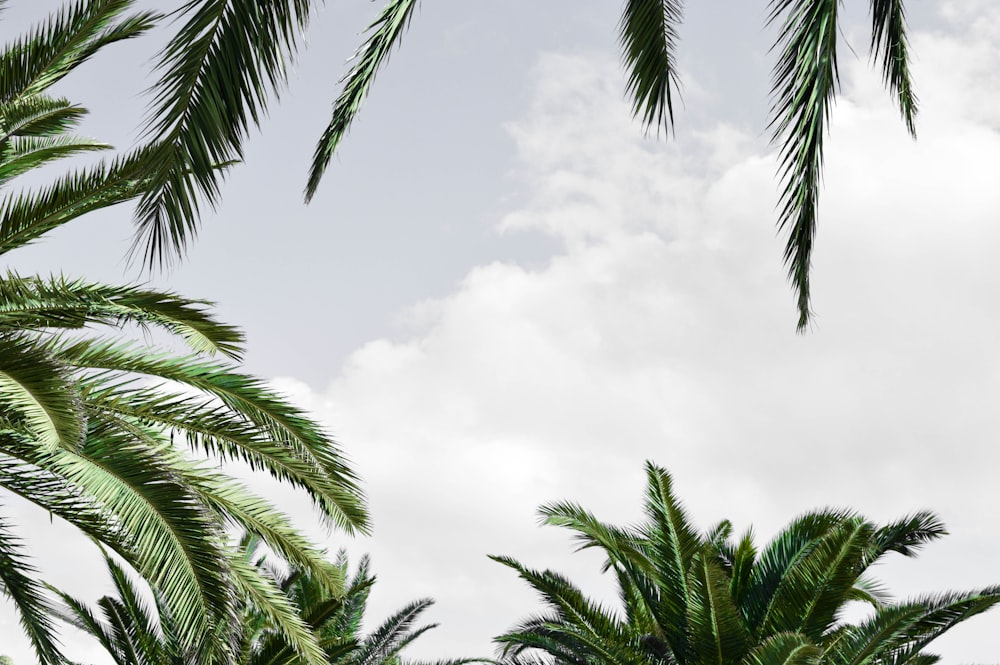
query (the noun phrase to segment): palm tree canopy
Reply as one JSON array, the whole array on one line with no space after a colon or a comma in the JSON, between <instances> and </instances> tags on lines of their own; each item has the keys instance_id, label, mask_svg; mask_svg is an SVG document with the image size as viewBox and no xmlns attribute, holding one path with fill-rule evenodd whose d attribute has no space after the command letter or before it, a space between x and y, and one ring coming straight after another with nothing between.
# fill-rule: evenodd
<instances>
[{"instance_id":1,"label":"palm tree canopy","mask_svg":"<svg viewBox=\"0 0 1000 665\"><path fill-rule=\"evenodd\" d=\"M572 530L581 548L598 548L608 557L605 566L617 579L621 608L607 608L587 598L570 580L555 572L531 569L509 557L492 557L512 569L540 595L547 608L497 638L503 662L594 665L598 663L684 665L849 665L916 665L935 661L925 647L953 626L1000 603L1000 585L965 593L951 592L892 602L869 573L869 568L892 552L911 557L925 544L946 533L937 516L923 511L885 525L874 524L852 511L830 509L803 514L777 534L768 544L758 549L751 530L734 540L730 522L724 521L703 533L695 529L674 493L669 473L648 463L644 521L627 529L604 523L575 503L557 503L541 507L543 522ZM851 601L865 601L871 607L869 617L853 624L842 619L844 606Z\"/></svg>"},{"instance_id":2,"label":"palm tree canopy","mask_svg":"<svg viewBox=\"0 0 1000 665\"><path fill-rule=\"evenodd\" d=\"M155 589L177 624L177 639L184 645L200 645L216 654L204 663L232 661L227 635L218 630L233 623L240 594L254 592L284 627L303 662L320 665L324 654L272 583L233 559L226 530L235 525L259 537L282 556L331 586L321 552L293 529L287 516L205 461L239 460L309 494L326 523L351 531L368 529L368 519L358 481L327 432L259 380L238 371L244 338L238 330L213 318L209 303L137 285L112 286L56 275L44 278L8 272L0 277L0 486L61 517L121 557ZM34 241L52 229L93 210L140 198L152 186L157 147L149 146L67 174L40 188L17 192L9 187L17 177L64 158L111 147L71 134L87 110L50 93L50 87L105 46L146 33L159 17L149 12L130 13L131 0L77 0L0 53L0 255ZM41 664L62 662L51 628L50 603L11 524L0 518L0 590L13 600ZM130 339L135 329L157 331L188 351L157 349Z\"/></svg>"},{"instance_id":3,"label":"palm tree canopy","mask_svg":"<svg viewBox=\"0 0 1000 665\"><path fill-rule=\"evenodd\" d=\"M160 76L154 87L154 103L148 126L150 139L158 146L154 179L138 207L136 246L150 267L180 254L197 231L200 203L217 204L225 167L242 158L248 128L259 123L268 103L285 83L287 70L318 0L288 0L263 4L246 0L190 0L177 11L179 27L156 63ZM777 223L787 237L784 258L797 297L799 331L810 322L810 267L817 222L824 140L838 86L837 56L841 0L769 0L769 22L777 27L770 127L774 144L778 147L782 190ZM624 0L618 30L627 91L634 113L647 130L673 132L675 103L679 96L678 52L684 8L683 0ZM316 144L305 190L306 201L314 196L331 158L349 130L378 74L400 42L418 6L417 0L386 0L382 11L370 25L347 73L342 77L329 122ZM872 54L911 134L915 134L916 101L910 74L904 0L873 0L870 4Z\"/></svg>"},{"instance_id":4,"label":"palm tree canopy","mask_svg":"<svg viewBox=\"0 0 1000 665\"><path fill-rule=\"evenodd\" d=\"M333 562L323 561L327 573L322 577L288 562L267 557L257 537L245 537L238 548L241 560L271 581L302 623L313 634L328 665L397 665L405 648L435 624L417 625L421 615L433 603L428 598L409 603L366 634L362 630L366 615L368 598L376 579L370 574L368 557L363 558L352 575L343 551ZM115 586L115 595L100 598L95 609L65 593L60 593L64 606L58 613L63 619L97 639L118 665L184 665L197 656L177 639L178 626L159 595L153 592L153 604L145 602L141 586L110 557L105 558ZM270 611L249 594L242 599L234 650L241 665L305 665L287 633ZM468 659L427 662L406 661L416 665L464 665L475 661ZM334 589L324 578L339 580Z\"/></svg>"}]
</instances>

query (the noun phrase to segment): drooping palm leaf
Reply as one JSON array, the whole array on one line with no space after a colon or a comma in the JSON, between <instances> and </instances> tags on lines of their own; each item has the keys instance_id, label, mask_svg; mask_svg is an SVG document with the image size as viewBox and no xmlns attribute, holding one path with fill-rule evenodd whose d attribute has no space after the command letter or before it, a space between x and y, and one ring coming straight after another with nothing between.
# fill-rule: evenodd
<instances>
[{"instance_id":1,"label":"drooping palm leaf","mask_svg":"<svg viewBox=\"0 0 1000 665\"><path fill-rule=\"evenodd\" d=\"M673 105L679 83L676 51L678 40L678 27L682 19L682 2L678 0L626 0L619 26L623 60L628 73L627 90L632 101L634 115L641 118L647 128L655 125L669 131L673 129Z\"/></svg>"},{"instance_id":2,"label":"drooping palm leaf","mask_svg":"<svg viewBox=\"0 0 1000 665\"><path fill-rule=\"evenodd\" d=\"M914 93L909 68L909 57L904 5L903 0L871 0L871 7L873 22L871 49L874 58L880 58L884 82L891 93L895 95L902 117L911 136L916 137L915 118L917 111L917 99Z\"/></svg>"},{"instance_id":3,"label":"drooping palm leaf","mask_svg":"<svg viewBox=\"0 0 1000 665\"><path fill-rule=\"evenodd\" d=\"M369 36L354 56L355 63L347 74L341 80L343 89L334 103L330 122L316 146L305 191L306 202L312 200L332 156L349 129L360 109L378 72L395 46L399 43L417 5L417 0L389 0L380 15L368 28Z\"/></svg>"},{"instance_id":4,"label":"drooping palm leaf","mask_svg":"<svg viewBox=\"0 0 1000 665\"><path fill-rule=\"evenodd\" d=\"M780 171L783 183L778 226L788 235L784 256L790 280L797 294L798 329L804 329L810 318L810 268L818 215L818 202L823 156L823 142L828 126L830 112L839 83L837 64L838 8L841 0L772 0L769 22L780 22L780 31L776 46L780 48L780 57L774 69L772 91L773 99L771 125L775 142L780 146Z\"/></svg>"},{"instance_id":5,"label":"drooping palm leaf","mask_svg":"<svg viewBox=\"0 0 1000 665\"><path fill-rule=\"evenodd\" d=\"M268 100L285 81L287 65L296 47L297 35L309 21L311 0L292 0L262 3L256 0L187 0L178 15L184 22L160 54L157 69L162 73L154 88L154 110L149 123L149 131L160 148L156 155L154 177L137 210L138 229L134 249L143 253L146 265L163 264L182 251L196 233L200 197L214 207L220 194L221 172L218 167L242 158L244 138L251 124L256 124L265 112Z\"/></svg>"}]
</instances>

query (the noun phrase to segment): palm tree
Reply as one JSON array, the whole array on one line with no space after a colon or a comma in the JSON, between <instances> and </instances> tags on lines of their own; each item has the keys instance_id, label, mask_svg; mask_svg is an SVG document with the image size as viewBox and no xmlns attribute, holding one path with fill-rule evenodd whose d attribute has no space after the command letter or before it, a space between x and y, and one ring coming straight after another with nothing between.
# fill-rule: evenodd
<instances>
[{"instance_id":1,"label":"palm tree","mask_svg":"<svg viewBox=\"0 0 1000 665\"><path fill-rule=\"evenodd\" d=\"M155 86L154 109L149 121L150 132L160 146L152 185L138 206L136 248L142 248L149 266L180 253L197 230L199 199L217 204L223 172L217 166L240 160L249 127L258 123L276 89L286 82L286 67L297 49L297 35L306 28L317 0L258 3L247 0L191 0L176 10L182 25L161 53L156 67L163 73ZM799 331L808 325L810 314L810 264L816 225L824 139L830 111L838 90L838 17L842 0L769 0L769 22L779 27L774 50L778 55L773 71L771 129L774 143L779 146L783 187L778 224L787 236L784 258L797 299ZM677 50L683 10L682 0L625 0L618 28L633 113L646 127L673 131L673 109L678 93ZM358 113L376 75L402 37L418 4L418 0L387 0L383 10L372 23L335 100L329 123L316 145L305 192L307 202L315 194L330 159ZM909 132L915 136L916 97L913 92L903 0L871 0L871 52L880 65L887 88L895 98Z\"/></svg>"},{"instance_id":2,"label":"palm tree","mask_svg":"<svg viewBox=\"0 0 1000 665\"><path fill-rule=\"evenodd\" d=\"M849 511L827 510L808 513L794 520L760 551L750 531L734 542L731 525L725 521L702 535L692 526L673 492L668 472L648 463L644 522L628 529L604 523L574 503L557 503L540 509L545 522L573 530L581 548L597 547L607 555L605 567L616 575L622 610L616 611L589 600L572 582L555 572L531 570L509 557L493 557L513 569L539 593L548 608L497 638L505 661L549 663L553 665L796 665L924 665L938 660L924 648L949 628L1000 603L1000 585L966 593L946 593L891 603L882 587L868 575L868 568L892 552L911 557L924 544L946 533L936 516L923 511L880 527ZM854 624L843 620L842 610L849 601L864 601L872 607L869 617Z\"/></svg>"},{"instance_id":3,"label":"palm tree","mask_svg":"<svg viewBox=\"0 0 1000 665\"><path fill-rule=\"evenodd\" d=\"M324 657L313 636L268 580L233 556L226 530L234 525L258 536L274 550L334 588L337 580L327 579L321 553L291 526L288 517L207 462L239 460L309 494L327 524L351 531L368 529L367 515L357 479L323 429L258 380L237 370L243 347L242 333L210 316L209 303L135 285L113 286L60 276L37 277L8 272L0 277L0 486L62 518L121 557L150 583L176 621L178 641L205 649L204 663L231 661L228 636L219 628L232 625L238 597L250 595L282 621L286 636L306 662L319 665ZM8 189L14 178L69 156L110 147L70 133L87 110L48 92L51 86L103 47L146 33L158 17L149 13L128 14L130 0L79 0L0 53L0 253L4 254L87 212L138 198L150 184L150 146L62 176L46 187L14 193ZM0 590L12 599L40 662L47 665L62 659L52 632L51 607L11 523L0 518ZM190 350L157 349L130 339L136 329L158 331Z\"/></svg>"},{"instance_id":4,"label":"palm tree","mask_svg":"<svg viewBox=\"0 0 1000 665\"><path fill-rule=\"evenodd\" d=\"M329 665L399 665L401 651L434 625L416 626L420 616L433 602L427 598L406 605L366 635L362 632L368 597L375 580L370 574L368 558L363 558L353 576L349 575L348 562L343 552L332 562L324 562L328 576L342 581L335 592L312 572L295 566L275 565L260 553L258 540L248 537L240 545L241 556L281 589L286 600L315 634ZM152 607L145 602L138 586L112 558L106 557L115 587L115 596L105 596L98 601L96 612L81 601L62 592L65 608L61 613L66 620L97 639L118 665L187 665L195 656L186 652L176 636L177 627L172 616L154 592ZM267 611L251 599L243 599L236 661L241 665L304 665L284 633ZM423 665L463 665L474 660L441 660Z\"/></svg>"}]
</instances>

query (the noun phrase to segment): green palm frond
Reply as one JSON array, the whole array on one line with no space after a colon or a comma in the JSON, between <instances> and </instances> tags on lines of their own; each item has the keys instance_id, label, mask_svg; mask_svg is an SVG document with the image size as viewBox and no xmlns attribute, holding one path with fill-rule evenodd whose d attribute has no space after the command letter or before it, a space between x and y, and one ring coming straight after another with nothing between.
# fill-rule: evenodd
<instances>
[{"instance_id":1,"label":"green palm frond","mask_svg":"<svg viewBox=\"0 0 1000 665\"><path fill-rule=\"evenodd\" d=\"M42 665L59 665L64 662L53 632L52 608L45 594L45 587L35 579L36 571L28 562L21 543L4 518L0 520L0 593L7 596L14 604L19 612L21 624L31 643L39 660Z\"/></svg>"},{"instance_id":2,"label":"green palm frond","mask_svg":"<svg viewBox=\"0 0 1000 665\"><path fill-rule=\"evenodd\" d=\"M394 47L398 44L410 21L418 0L390 0L379 16L368 28L368 37L354 56L355 63L347 74L341 80L343 89L334 103L330 122L316 146L305 191L305 198L307 202L313 198L331 158L341 141L345 136L364 102L378 72L388 58Z\"/></svg>"},{"instance_id":3,"label":"green palm frond","mask_svg":"<svg viewBox=\"0 0 1000 665\"><path fill-rule=\"evenodd\" d=\"M879 527L850 511L828 509L804 514L785 528L758 554L750 529L734 544L731 525L725 520L698 537L673 493L670 476L662 469L647 463L646 521L626 530L603 524L575 504L554 504L542 508L546 521L580 531L582 546L603 548L616 579L623 612L607 609L585 597L569 580L550 572L529 570L510 557L491 557L516 571L547 603L547 612L530 616L495 640L501 648L501 664L513 665L933 665L937 657L923 651L928 644L955 625L1000 604L1000 585L970 592L953 592L893 603L879 582L867 576L866 569L888 551L912 555L920 546L945 532L937 517L924 510ZM857 599L871 603L875 614L857 624L846 621L843 609ZM663 572L678 561L690 561L683 585ZM681 632L664 619L679 608L685 611ZM681 543L696 543L697 550L688 558Z\"/></svg>"},{"instance_id":4,"label":"green palm frond","mask_svg":"<svg viewBox=\"0 0 1000 665\"><path fill-rule=\"evenodd\" d=\"M5 417L16 421L11 423L31 435L42 449L49 450L57 448L77 450L85 438L86 420L81 399L66 368L51 354L40 348L24 335L4 334L0 330L0 406Z\"/></svg>"},{"instance_id":5,"label":"green palm frond","mask_svg":"<svg viewBox=\"0 0 1000 665\"><path fill-rule=\"evenodd\" d=\"M111 149L110 145L88 139L70 136L47 137L25 136L23 137L13 137L4 142L0 156L0 185L5 185L9 180L49 163L84 152L97 151Z\"/></svg>"},{"instance_id":6,"label":"green palm frond","mask_svg":"<svg viewBox=\"0 0 1000 665\"><path fill-rule=\"evenodd\" d=\"M63 98L54 98L39 94L10 103L0 105L0 149L10 138L29 136L41 137L62 134L75 127L87 113L85 109Z\"/></svg>"},{"instance_id":7,"label":"green palm frond","mask_svg":"<svg viewBox=\"0 0 1000 665\"><path fill-rule=\"evenodd\" d=\"M133 0L78 0L67 4L31 33L12 43L0 53L0 103L10 103L43 92L107 45L144 34L155 25L158 15L149 11L123 15L134 4Z\"/></svg>"},{"instance_id":8,"label":"green palm frond","mask_svg":"<svg viewBox=\"0 0 1000 665\"><path fill-rule=\"evenodd\" d=\"M679 83L676 59L678 36L677 29L682 19L683 3L679 0L626 0L619 26L623 60L628 73L628 92L632 98L634 116L641 118L647 128L654 125L673 131L673 105Z\"/></svg>"},{"instance_id":9,"label":"green palm frond","mask_svg":"<svg viewBox=\"0 0 1000 665\"><path fill-rule=\"evenodd\" d=\"M798 632L816 642L833 626L838 612L849 596L858 576L866 549L872 537L874 526L858 518L843 521L818 540L810 551L788 568L777 588L761 624L760 636L783 632Z\"/></svg>"},{"instance_id":10,"label":"green palm frond","mask_svg":"<svg viewBox=\"0 0 1000 665\"><path fill-rule=\"evenodd\" d=\"M9 194L0 199L0 254L29 243L55 228L84 214L134 199L146 190L146 175L150 148L144 148L119 157L110 162L72 172L57 179L50 185L36 192L22 192L15 195Z\"/></svg>"},{"instance_id":11,"label":"green palm frond","mask_svg":"<svg viewBox=\"0 0 1000 665\"><path fill-rule=\"evenodd\" d=\"M850 511L824 510L805 514L797 518L780 532L761 552L752 570L742 606L751 630L758 634L765 617L775 603L774 598L778 588L784 579L799 561L810 553L825 535L846 520L852 519L856 516Z\"/></svg>"},{"instance_id":12,"label":"green palm frond","mask_svg":"<svg viewBox=\"0 0 1000 665\"><path fill-rule=\"evenodd\" d=\"M125 345L90 340L51 345L53 353L74 366L98 370L114 370L158 377L188 385L221 400L226 406L244 415L270 436L290 455L297 455L316 467L324 476L326 482L317 486L301 486L313 499L324 515L349 532L368 530L368 521L354 473L347 467L338 450L320 427L299 410L266 388L261 381L233 371L229 367L203 358L157 355Z\"/></svg>"},{"instance_id":13,"label":"green palm frond","mask_svg":"<svg viewBox=\"0 0 1000 665\"><path fill-rule=\"evenodd\" d=\"M0 327L24 329L67 328L80 328L94 324L121 326L127 323L160 328L185 341L196 352L211 354L220 353L239 360L244 339L238 328L217 322L207 311L210 302L185 298L169 292L155 291L133 286L112 286L59 276L44 279L36 277L23 278L9 271L0 281Z\"/></svg>"},{"instance_id":14,"label":"green palm frond","mask_svg":"<svg viewBox=\"0 0 1000 665\"><path fill-rule=\"evenodd\" d=\"M761 642L748 653L739 665L822 665L824 652L822 648L813 644L802 635L795 633L778 633Z\"/></svg>"},{"instance_id":15,"label":"green palm frond","mask_svg":"<svg viewBox=\"0 0 1000 665\"><path fill-rule=\"evenodd\" d=\"M269 580L263 576L239 556L231 557L230 566L236 587L254 608L265 616L271 625L279 630L283 638L291 647L304 665L328 665L324 651L320 646L314 633L304 621L287 597Z\"/></svg>"},{"instance_id":16,"label":"green palm frond","mask_svg":"<svg viewBox=\"0 0 1000 665\"><path fill-rule=\"evenodd\" d=\"M808 325L810 314L810 267L818 213L818 201L823 155L823 140L827 130L830 112L839 83L837 64L837 12L841 0L772 0L769 22L782 21L776 46L782 51L774 69L772 93L774 99L771 124L774 141L780 145L780 170L783 183L778 226L789 235L784 254L789 277L797 294L798 330L802 330Z\"/></svg>"},{"instance_id":17,"label":"green palm frond","mask_svg":"<svg viewBox=\"0 0 1000 665\"><path fill-rule=\"evenodd\" d=\"M137 210L138 225L135 248L143 247L146 265L161 264L182 251L196 232L200 196L214 206L219 198L222 172L218 167L242 159L242 143L251 124L258 124L270 98L285 81L287 64L295 50L297 35L309 21L311 0L263 3L253 0L203 0L186 2L179 15L185 21L160 54L157 69L162 73L154 88L154 111L148 129L161 149L157 152L155 175Z\"/></svg>"},{"instance_id":18,"label":"green palm frond","mask_svg":"<svg viewBox=\"0 0 1000 665\"><path fill-rule=\"evenodd\" d=\"M911 136L916 137L915 118L917 111L917 99L914 93L909 68L909 55L904 6L903 0L871 0L871 7L873 22L871 49L874 58L880 58L884 82L896 99L903 119Z\"/></svg>"},{"instance_id":19,"label":"green palm frond","mask_svg":"<svg viewBox=\"0 0 1000 665\"><path fill-rule=\"evenodd\" d=\"M691 584L688 608L688 624L691 635L690 653L697 654L695 662L701 665L727 665L738 662L747 652L752 639L743 623L743 619L730 593L730 581L714 554L712 546L708 545L695 555L688 578Z\"/></svg>"},{"instance_id":20,"label":"green palm frond","mask_svg":"<svg viewBox=\"0 0 1000 665\"><path fill-rule=\"evenodd\" d=\"M137 424L114 420L95 414L82 456L59 450L40 462L93 499L111 516L120 533L119 542L107 543L161 593L176 622L178 639L185 644L195 644L203 637L212 622L228 618L236 611L230 586L228 562L223 551L224 535L218 522L203 506L198 497L182 480L164 457L163 451L170 443ZM74 515L60 514L72 523Z\"/></svg>"},{"instance_id":21,"label":"green palm frond","mask_svg":"<svg viewBox=\"0 0 1000 665\"><path fill-rule=\"evenodd\" d=\"M909 557L915 556L924 544L948 534L944 524L934 513L927 511L921 511L879 528L874 535L872 545L865 557L865 567L871 565L880 559L885 553L894 552Z\"/></svg>"}]
</instances>

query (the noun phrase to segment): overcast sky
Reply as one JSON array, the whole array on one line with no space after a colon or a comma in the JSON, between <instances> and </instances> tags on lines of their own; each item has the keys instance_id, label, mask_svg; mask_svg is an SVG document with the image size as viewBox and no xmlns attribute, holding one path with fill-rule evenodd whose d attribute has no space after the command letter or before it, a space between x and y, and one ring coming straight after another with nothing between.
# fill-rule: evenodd
<instances>
[{"instance_id":1,"label":"overcast sky","mask_svg":"<svg viewBox=\"0 0 1000 665\"><path fill-rule=\"evenodd\" d=\"M910 2L920 141L911 141L867 59L866 2L848 1L841 66L843 92L832 117L813 277L816 325L796 336L794 303L780 260L784 240L775 233L776 163L765 132L769 74L764 1L692 2L682 34L684 97L675 141L644 137L624 104L615 33L619 1L426 1L311 206L301 204L307 161L326 120L336 79L378 4L334 1L316 18L289 88L224 191L224 201L184 263L154 281L189 296L215 299L221 316L248 332L250 370L272 379L331 427L364 480L376 527L371 539L324 536L329 547L371 553L379 582L372 597L373 622L419 596L438 599L428 618L442 625L415 643L412 656L491 656L491 638L537 608L531 592L485 554L512 554L528 565L563 570L597 596L609 595L597 555L572 554L567 533L535 526L538 504L575 499L610 522L640 519L644 459L668 467L693 517L705 528L725 516L765 538L801 511L828 505L851 506L881 521L923 508L936 509L952 532L915 560L892 561L879 571L897 596L996 584L1000 375L1000 227L996 161L1000 142L1000 9L994 1ZM17 269L120 281L136 276L122 262L130 234L128 208L81 220L12 258ZM120 46L64 85L63 92L94 110L87 132L125 148L136 139L149 43ZM4 499L3 510L26 534L46 578L94 601L105 584L86 543L33 510ZM999 613L976 618L937 643L948 664L996 661ZM34 661L8 606L0 616L0 649L23 664ZM21 0L5 12L4 34L14 34L58 3ZM66 633L66 652L83 662L108 663L83 636ZM313 529L300 500L286 499Z\"/></svg>"}]
</instances>

